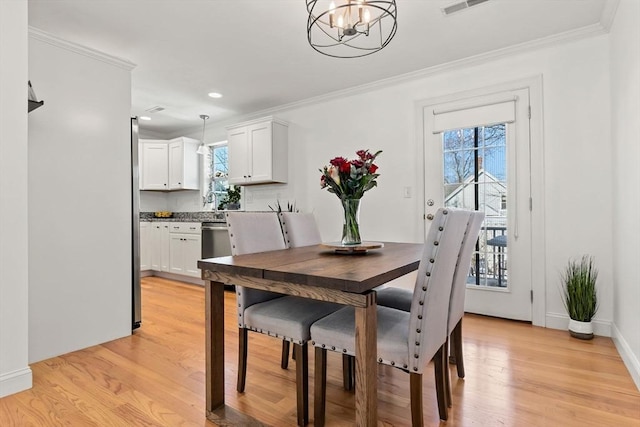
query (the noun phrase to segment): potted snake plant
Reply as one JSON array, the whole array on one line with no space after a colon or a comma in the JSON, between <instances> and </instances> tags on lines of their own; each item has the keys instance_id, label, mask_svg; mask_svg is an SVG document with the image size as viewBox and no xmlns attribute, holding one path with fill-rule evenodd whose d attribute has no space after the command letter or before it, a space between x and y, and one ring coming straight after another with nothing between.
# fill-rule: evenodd
<instances>
[{"instance_id":1,"label":"potted snake plant","mask_svg":"<svg viewBox=\"0 0 640 427\"><path fill-rule=\"evenodd\" d=\"M598 308L596 285L598 273L592 257L585 255L579 260L570 260L562 273L564 304L570 317L569 330L571 336L581 339L593 339L593 334L592 319Z\"/></svg>"}]
</instances>

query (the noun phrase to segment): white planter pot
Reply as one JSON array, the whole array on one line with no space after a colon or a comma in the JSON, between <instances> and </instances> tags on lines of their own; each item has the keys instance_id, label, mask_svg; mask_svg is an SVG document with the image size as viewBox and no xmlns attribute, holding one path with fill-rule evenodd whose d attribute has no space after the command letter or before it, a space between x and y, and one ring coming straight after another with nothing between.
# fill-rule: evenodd
<instances>
[{"instance_id":1,"label":"white planter pot","mask_svg":"<svg viewBox=\"0 0 640 427\"><path fill-rule=\"evenodd\" d=\"M587 322L583 322L572 319L570 319L569 326L569 331L571 335L576 338L588 340L593 338L593 329L591 321Z\"/></svg>"}]
</instances>

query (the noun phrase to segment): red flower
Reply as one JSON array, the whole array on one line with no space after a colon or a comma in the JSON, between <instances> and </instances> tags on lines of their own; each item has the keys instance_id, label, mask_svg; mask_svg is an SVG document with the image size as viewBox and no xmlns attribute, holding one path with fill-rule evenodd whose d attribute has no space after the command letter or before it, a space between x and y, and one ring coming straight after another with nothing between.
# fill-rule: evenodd
<instances>
[{"instance_id":1,"label":"red flower","mask_svg":"<svg viewBox=\"0 0 640 427\"><path fill-rule=\"evenodd\" d=\"M351 164L357 168L362 168L360 167L364 166L364 162L361 160L353 160L352 159Z\"/></svg>"},{"instance_id":2,"label":"red flower","mask_svg":"<svg viewBox=\"0 0 640 427\"><path fill-rule=\"evenodd\" d=\"M343 162L339 167L340 172L346 173L350 173L351 169L351 163L348 161Z\"/></svg>"},{"instance_id":3,"label":"red flower","mask_svg":"<svg viewBox=\"0 0 640 427\"><path fill-rule=\"evenodd\" d=\"M356 153L360 158L363 161L371 160L375 158L374 157L368 150L358 150Z\"/></svg>"},{"instance_id":4,"label":"red flower","mask_svg":"<svg viewBox=\"0 0 640 427\"><path fill-rule=\"evenodd\" d=\"M371 164L369 168L369 172L371 173L375 173L378 168L378 166L374 164Z\"/></svg>"},{"instance_id":5,"label":"red flower","mask_svg":"<svg viewBox=\"0 0 640 427\"><path fill-rule=\"evenodd\" d=\"M344 157L335 157L334 159L330 160L330 164L339 168L347 161Z\"/></svg>"}]
</instances>

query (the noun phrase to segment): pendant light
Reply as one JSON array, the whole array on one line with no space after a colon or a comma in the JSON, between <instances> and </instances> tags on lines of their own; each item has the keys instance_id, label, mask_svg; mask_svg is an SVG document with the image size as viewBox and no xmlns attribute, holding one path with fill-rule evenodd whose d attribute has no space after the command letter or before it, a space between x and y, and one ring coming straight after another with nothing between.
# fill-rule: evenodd
<instances>
[{"instance_id":1,"label":"pendant light","mask_svg":"<svg viewBox=\"0 0 640 427\"><path fill-rule=\"evenodd\" d=\"M199 116L203 121L203 126L201 143L196 152L198 154L203 155L207 154L207 149L205 145L205 128L206 120L209 119L209 116L204 114Z\"/></svg>"},{"instance_id":2,"label":"pendant light","mask_svg":"<svg viewBox=\"0 0 640 427\"><path fill-rule=\"evenodd\" d=\"M306 0L308 14L307 29L308 42L317 51L325 55L338 58L355 58L369 55L383 49L395 35L397 28L397 17L396 0Z\"/></svg>"}]
</instances>

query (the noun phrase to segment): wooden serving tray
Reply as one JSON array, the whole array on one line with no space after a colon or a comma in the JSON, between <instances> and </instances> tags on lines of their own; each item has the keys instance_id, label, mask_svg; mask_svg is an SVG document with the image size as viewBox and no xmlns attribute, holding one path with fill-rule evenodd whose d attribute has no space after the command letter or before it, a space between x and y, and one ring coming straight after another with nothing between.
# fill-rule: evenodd
<instances>
[{"instance_id":1,"label":"wooden serving tray","mask_svg":"<svg viewBox=\"0 0 640 427\"><path fill-rule=\"evenodd\" d=\"M326 243L322 243L321 245L330 249L334 250L335 253L340 254L361 254L365 253L369 250L379 249L384 247L384 244L379 242L362 242L356 245L344 245L339 242L330 242Z\"/></svg>"}]
</instances>

